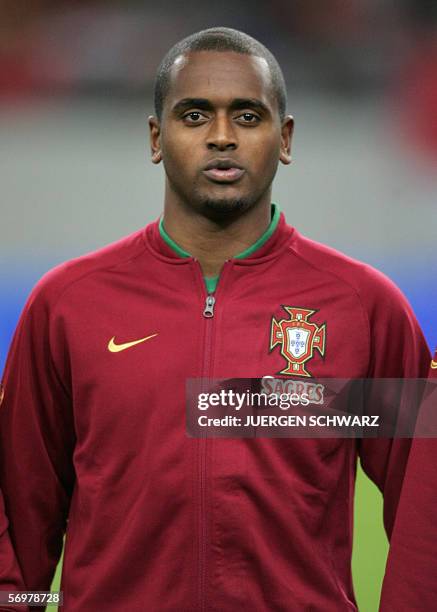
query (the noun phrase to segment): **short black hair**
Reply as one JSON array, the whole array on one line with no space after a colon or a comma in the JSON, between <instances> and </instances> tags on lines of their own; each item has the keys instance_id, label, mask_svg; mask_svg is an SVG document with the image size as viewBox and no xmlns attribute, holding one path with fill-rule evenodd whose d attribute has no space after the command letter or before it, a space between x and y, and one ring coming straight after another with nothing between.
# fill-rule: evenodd
<instances>
[{"instance_id":1,"label":"short black hair","mask_svg":"<svg viewBox=\"0 0 437 612\"><path fill-rule=\"evenodd\" d=\"M287 95L284 77L281 69L274 55L261 43L252 37L241 31L225 27L214 27L197 32L183 39L174 45L167 53L158 67L154 90L154 103L156 115L160 121L164 104L170 85L170 73L175 60L180 56L191 52L202 51L230 51L243 54L260 57L266 60L270 71L273 88L277 101L279 114L282 121L285 115L287 102Z\"/></svg>"}]
</instances>

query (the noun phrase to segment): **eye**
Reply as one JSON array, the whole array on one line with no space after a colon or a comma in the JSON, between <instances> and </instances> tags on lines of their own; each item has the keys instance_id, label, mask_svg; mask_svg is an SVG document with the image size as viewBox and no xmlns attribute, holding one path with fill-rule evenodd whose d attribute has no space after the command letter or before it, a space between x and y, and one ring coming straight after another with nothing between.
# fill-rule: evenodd
<instances>
[{"instance_id":1,"label":"eye","mask_svg":"<svg viewBox=\"0 0 437 612\"><path fill-rule=\"evenodd\" d=\"M249 112L245 112L237 117L237 119L246 124L255 124L259 122L261 118L257 115L253 113Z\"/></svg>"},{"instance_id":2,"label":"eye","mask_svg":"<svg viewBox=\"0 0 437 612\"><path fill-rule=\"evenodd\" d=\"M197 123L201 123L203 119L207 119L206 118L203 114L198 111L192 111L188 113L186 113L183 117L184 121L185 121L192 124Z\"/></svg>"}]
</instances>

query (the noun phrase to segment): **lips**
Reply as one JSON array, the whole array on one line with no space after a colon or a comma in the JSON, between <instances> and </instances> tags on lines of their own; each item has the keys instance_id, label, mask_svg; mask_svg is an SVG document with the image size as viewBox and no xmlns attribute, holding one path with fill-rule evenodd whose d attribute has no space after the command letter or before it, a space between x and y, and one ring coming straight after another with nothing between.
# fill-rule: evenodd
<instances>
[{"instance_id":1,"label":"lips","mask_svg":"<svg viewBox=\"0 0 437 612\"><path fill-rule=\"evenodd\" d=\"M240 164L231 159L216 159L210 161L205 167L203 171L204 175L213 182L224 183L231 183L235 182L241 178L245 172L244 168L242 168Z\"/></svg>"}]
</instances>

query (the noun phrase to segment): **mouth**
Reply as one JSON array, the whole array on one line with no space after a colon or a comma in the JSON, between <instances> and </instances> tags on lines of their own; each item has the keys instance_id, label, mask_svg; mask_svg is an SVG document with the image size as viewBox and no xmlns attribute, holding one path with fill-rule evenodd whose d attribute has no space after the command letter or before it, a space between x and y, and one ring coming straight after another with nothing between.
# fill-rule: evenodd
<instances>
[{"instance_id":1,"label":"mouth","mask_svg":"<svg viewBox=\"0 0 437 612\"><path fill-rule=\"evenodd\" d=\"M202 173L210 180L217 183L233 183L239 180L244 175L245 171L238 163L231 159L215 159L208 163Z\"/></svg>"}]
</instances>

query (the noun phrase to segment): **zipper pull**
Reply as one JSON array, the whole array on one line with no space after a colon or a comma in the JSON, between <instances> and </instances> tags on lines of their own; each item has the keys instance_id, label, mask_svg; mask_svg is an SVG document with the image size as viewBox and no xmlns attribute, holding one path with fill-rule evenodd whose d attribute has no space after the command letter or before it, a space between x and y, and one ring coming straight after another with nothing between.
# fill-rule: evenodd
<instances>
[{"instance_id":1,"label":"zipper pull","mask_svg":"<svg viewBox=\"0 0 437 612\"><path fill-rule=\"evenodd\" d=\"M210 295L208 295L206 299L205 306L203 313L203 316L207 318L212 318L214 315L214 310L215 300L214 296Z\"/></svg>"}]
</instances>

